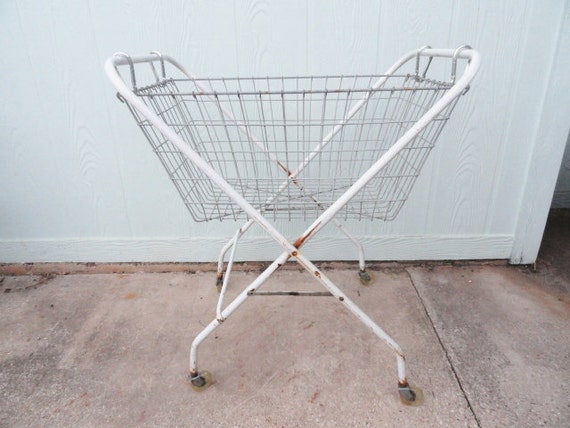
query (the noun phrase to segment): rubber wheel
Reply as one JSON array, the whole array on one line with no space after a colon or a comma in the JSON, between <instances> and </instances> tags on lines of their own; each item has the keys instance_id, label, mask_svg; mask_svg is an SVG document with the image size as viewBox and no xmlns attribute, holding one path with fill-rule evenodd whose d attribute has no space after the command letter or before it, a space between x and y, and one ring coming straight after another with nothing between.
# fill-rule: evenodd
<instances>
[{"instance_id":1,"label":"rubber wheel","mask_svg":"<svg viewBox=\"0 0 570 428\"><path fill-rule=\"evenodd\" d=\"M359 271L359 278L362 285L367 286L368 286L373 282L374 278L372 274L366 270L362 271Z\"/></svg>"},{"instance_id":2,"label":"rubber wheel","mask_svg":"<svg viewBox=\"0 0 570 428\"><path fill-rule=\"evenodd\" d=\"M213 379L211 373L207 371L203 371L198 373L198 375L194 377L190 376L190 380L193 391L201 392L207 389L213 383Z\"/></svg>"},{"instance_id":3,"label":"rubber wheel","mask_svg":"<svg viewBox=\"0 0 570 428\"><path fill-rule=\"evenodd\" d=\"M400 400L404 405L416 407L423 405L424 401L424 397L423 390L415 386L413 388L409 386L405 387L399 387L399 394Z\"/></svg>"}]
</instances>

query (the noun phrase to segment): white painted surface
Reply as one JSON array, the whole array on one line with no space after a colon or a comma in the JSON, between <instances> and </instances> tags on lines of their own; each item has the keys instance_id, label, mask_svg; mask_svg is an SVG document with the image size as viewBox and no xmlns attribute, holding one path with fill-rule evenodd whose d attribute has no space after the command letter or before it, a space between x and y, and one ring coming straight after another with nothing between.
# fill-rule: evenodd
<instances>
[{"instance_id":1,"label":"white painted surface","mask_svg":"<svg viewBox=\"0 0 570 428\"><path fill-rule=\"evenodd\" d=\"M474 85L455 112L399 217L393 222L353 222L348 225L364 242L369 259L511 258L515 262L531 263L536 255L568 132L563 116L570 118L570 74L568 66L570 11L568 1L418 1L217 1L70 1L47 2L4 0L0 5L0 37L3 46L0 109L0 262L66 261L214 261L221 244L234 233L234 222L194 224L125 107L117 101L101 67L106 57L119 50L135 54L156 50L171 54L199 75L339 74L381 72L403 53L423 45L454 47L467 42L482 52L482 69ZM351 259L356 256L334 228L326 228L307 248L307 255L316 259ZM280 252L254 228L239 249L238 258L267 260ZM277 226L293 238L305 225L285 222Z\"/></svg>"},{"instance_id":2,"label":"white painted surface","mask_svg":"<svg viewBox=\"0 0 570 428\"><path fill-rule=\"evenodd\" d=\"M528 263L536 260L550 207L560 164L570 123L570 105L568 101L561 103L559 98L570 93L569 73L570 69L570 55L568 55L570 44L570 8L567 2L565 10L561 11L562 19L557 29L557 36L545 50L553 53L549 58L550 62L543 61L548 71L543 86L543 94L539 101L540 111L534 119L534 126L531 145L528 150L530 157L522 185L522 196L518 209L518 217L516 222L513 247L510 259L512 263ZM557 17L540 8L536 10L536 15L544 21ZM532 68L530 64L524 66Z\"/></svg>"}]
</instances>

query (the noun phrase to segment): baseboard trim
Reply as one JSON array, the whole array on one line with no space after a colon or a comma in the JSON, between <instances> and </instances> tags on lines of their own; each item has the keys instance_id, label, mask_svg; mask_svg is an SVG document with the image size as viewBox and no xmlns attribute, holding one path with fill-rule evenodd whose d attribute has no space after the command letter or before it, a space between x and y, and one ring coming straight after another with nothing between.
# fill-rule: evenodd
<instances>
[{"instance_id":1,"label":"baseboard trim","mask_svg":"<svg viewBox=\"0 0 570 428\"><path fill-rule=\"evenodd\" d=\"M225 238L192 238L148 239L57 239L35 240L0 240L0 263L32 263L61 262L92 263L150 262L157 263L180 262L216 262L221 247L227 242ZM371 236L359 237L365 250L367 260L384 261L508 259L511 255L513 235L485 235ZM354 260L358 257L354 247L347 239L325 236L309 242L302 250L311 260ZM240 240L235 259L242 261L271 261L280 254L281 249L271 238L256 236L244 237Z\"/></svg>"}]
</instances>

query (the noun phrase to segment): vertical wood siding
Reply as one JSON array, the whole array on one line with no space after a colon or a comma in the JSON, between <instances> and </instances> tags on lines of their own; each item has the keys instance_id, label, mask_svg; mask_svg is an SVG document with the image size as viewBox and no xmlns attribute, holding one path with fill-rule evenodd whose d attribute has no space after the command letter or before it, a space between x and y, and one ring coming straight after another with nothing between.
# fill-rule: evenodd
<instances>
[{"instance_id":1,"label":"vertical wood siding","mask_svg":"<svg viewBox=\"0 0 570 428\"><path fill-rule=\"evenodd\" d=\"M568 1L479 0L333 1L127 1L61 0L55 1L5 0L0 3L0 37L2 44L0 95L0 262L72 261L214 261L221 246L238 225L230 222L194 225L158 161L103 74L102 63L116 50L136 54L159 50L177 58L197 75L269 75L375 73L383 71L402 54L419 46L455 47L468 42L482 53L483 64L479 76L455 112L399 217L393 222L349 222L347 226L363 239L369 260L508 258L517 263L529 263L536 257L546 210L554 187L568 131L560 117L570 108L568 61L562 60L570 50L566 27L570 27ZM354 259L355 253L334 228L326 228L307 247L307 254L314 259ZM239 247L239 259L267 260L280 251L255 227ZM281 223L277 226L292 238L306 226L301 222ZM535 202L528 189L545 189L546 196ZM544 123L556 120L549 133Z\"/></svg>"}]
</instances>

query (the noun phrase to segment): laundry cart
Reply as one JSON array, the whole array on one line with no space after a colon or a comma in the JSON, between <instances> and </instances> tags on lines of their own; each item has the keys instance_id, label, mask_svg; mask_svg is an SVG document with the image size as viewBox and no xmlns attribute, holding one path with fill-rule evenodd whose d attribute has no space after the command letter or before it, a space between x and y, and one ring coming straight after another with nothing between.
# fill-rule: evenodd
<instances>
[{"instance_id":1,"label":"laundry cart","mask_svg":"<svg viewBox=\"0 0 570 428\"><path fill-rule=\"evenodd\" d=\"M216 282L219 293L216 316L195 338L190 348L189 377L192 387L200 392L212 383L210 372L198 370L198 346L249 297L258 294L273 294L258 290L272 274L288 261L295 261L325 288L320 292L306 292L332 296L349 310L396 354L399 397L406 403L418 403L418 396L406 379L405 354L396 342L333 283L303 252L303 246L327 224L333 224L354 245L359 267L356 279L368 286L373 279L366 268L363 247L342 222L349 220L394 220L401 210L411 191L429 154L458 102L466 92L479 67L480 55L467 45L454 49L434 49L428 46L407 53L383 74L269 77L197 77L169 56L154 52L139 57L116 52L105 64L106 73L165 168L193 219L198 222L217 220L241 221L237 230L220 252ZM224 301L239 240L254 224L259 225L282 250L281 254L232 301L225 306ZM274 225L283 219L306 223L306 231L290 240Z\"/></svg>"}]
</instances>

